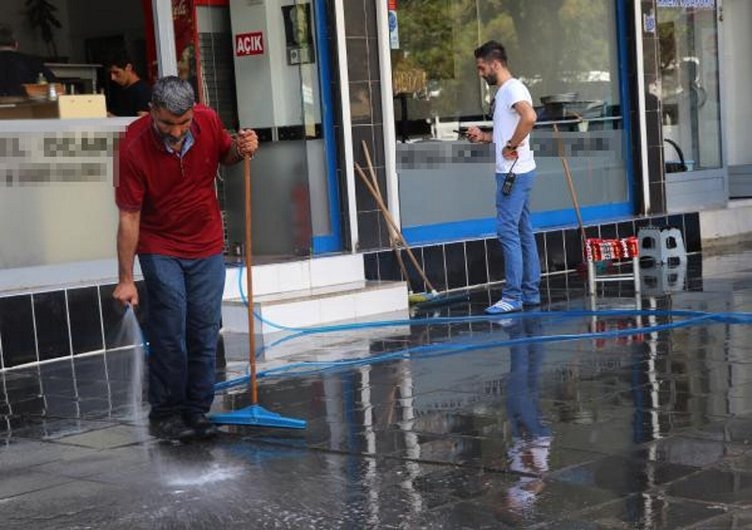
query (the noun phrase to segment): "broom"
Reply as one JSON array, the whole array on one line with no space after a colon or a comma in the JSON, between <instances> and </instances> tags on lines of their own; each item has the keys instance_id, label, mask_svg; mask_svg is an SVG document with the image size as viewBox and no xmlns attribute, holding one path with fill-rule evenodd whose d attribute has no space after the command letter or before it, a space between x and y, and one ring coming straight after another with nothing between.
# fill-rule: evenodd
<instances>
[{"instance_id":1,"label":"broom","mask_svg":"<svg viewBox=\"0 0 752 530\"><path fill-rule=\"evenodd\" d=\"M553 129L557 144L558 155L562 164L576 216L581 239L581 246L584 252L586 250L587 238L582 218L579 204L568 160L565 154L564 146L557 124L553 124ZM603 272L607 269L608 263L604 261L597 261L596 265L598 272ZM587 263L581 263L578 267L579 274L586 273Z\"/></svg>"},{"instance_id":2,"label":"broom","mask_svg":"<svg viewBox=\"0 0 752 530\"><path fill-rule=\"evenodd\" d=\"M252 231L251 220L251 187L250 160L247 156L243 161L245 188L245 255L247 302L247 317L248 323L250 382L251 405L241 409L224 413L210 414L209 419L213 422L219 424L245 425L254 426L305 429L307 421L294 418L284 417L279 414L268 410L258 404L254 323L252 289L252 281L251 252L252 246L251 235Z\"/></svg>"},{"instance_id":3,"label":"broom","mask_svg":"<svg viewBox=\"0 0 752 530\"><path fill-rule=\"evenodd\" d=\"M361 141L370 176L370 180L357 162L355 165L356 171L377 205L388 226L390 243L397 256L398 263L407 282L410 283L406 268L401 255L401 249L405 250L411 262L426 286L431 291L423 293L411 292L408 299L410 304L422 309L452 304L469 300L469 293L455 294L439 293L428 278L423 268L418 261L384 201L372 163L369 149L365 141Z\"/></svg>"}]
</instances>

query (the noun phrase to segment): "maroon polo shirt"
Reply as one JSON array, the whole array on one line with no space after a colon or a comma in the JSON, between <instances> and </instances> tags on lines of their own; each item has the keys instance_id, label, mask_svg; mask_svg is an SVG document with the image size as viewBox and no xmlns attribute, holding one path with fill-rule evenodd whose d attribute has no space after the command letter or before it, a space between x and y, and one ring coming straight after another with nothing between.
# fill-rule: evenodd
<instances>
[{"instance_id":1,"label":"maroon polo shirt","mask_svg":"<svg viewBox=\"0 0 752 530\"><path fill-rule=\"evenodd\" d=\"M130 124L119 146L118 177L116 184L116 203L119 209L132 212L140 211L140 229L137 253L151 253L191 259L210 256L221 252L224 244L222 219L214 185L219 163L231 148L232 140L214 111L202 105L195 105L191 130L194 140L193 146L181 157L177 154L169 152L156 132L150 115L143 116Z\"/></svg>"}]
</instances>

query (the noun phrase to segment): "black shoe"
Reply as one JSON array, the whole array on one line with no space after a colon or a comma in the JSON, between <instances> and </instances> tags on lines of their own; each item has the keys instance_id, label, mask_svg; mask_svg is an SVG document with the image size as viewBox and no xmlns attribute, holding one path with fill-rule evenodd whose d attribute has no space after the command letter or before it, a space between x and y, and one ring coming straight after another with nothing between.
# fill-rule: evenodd
<instances>
[{"instance_id":1,"label":"black shoe","mask_svg":"<svg viewBox=\"0 0 752 530\"><path fill-rule=\"evenodd\" d=\"M169 417L157 419L150 419L149 424L149 433L153 436L160 439L170 441L179 441L184 442L196 437L196 430L192 427L188 425L178 416L169 416Z\"/></svg>"},{"instance_id":2,"label":"black shoe","mask_svg":"<svg viewBox=\"0 0 752 530\"><path fill-rule=\"evenodd\" d=\"M197 413L187 416L185 423L195 430L196 436L199 438L210 438L215 436L220 432L217 426L209 420L205 414Z\"/></svg>"}]
</instances>

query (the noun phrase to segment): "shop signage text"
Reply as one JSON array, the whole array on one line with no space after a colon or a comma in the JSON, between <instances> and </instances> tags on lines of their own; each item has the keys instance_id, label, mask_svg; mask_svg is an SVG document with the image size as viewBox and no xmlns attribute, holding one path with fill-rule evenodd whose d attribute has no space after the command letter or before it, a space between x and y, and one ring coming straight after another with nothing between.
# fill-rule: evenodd
<instances>
[{"instance_id":1,"label":"shop signage text","mask_svg":"<svg viewBox=\"0 0 752 530\"><path fill-rule=\"evenodd\" d=\"M263 32L253 32L251 33L237 34L235 40L235 48L236 56L263 55L264 53L263 36Z\"/></svg>"},{"instance_id":2,"label":"shop signage text","mask_svg":"<svg viewBox=\"0 0 752 530\"><path fill-rule=\"evenodd\" d=\"M716 0L657 0L657 7L675 7L686 8L709 9L714 9L716 5Z\"/></svg>"}]
</instances>

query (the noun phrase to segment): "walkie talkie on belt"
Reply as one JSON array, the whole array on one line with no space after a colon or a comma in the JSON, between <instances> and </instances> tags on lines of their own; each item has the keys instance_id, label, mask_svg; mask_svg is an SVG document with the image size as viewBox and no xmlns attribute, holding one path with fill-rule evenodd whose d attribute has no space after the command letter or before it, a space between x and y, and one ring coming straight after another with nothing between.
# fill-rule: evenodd
<instances>
[{"instance_id":1,"label":"walkie talkie on belt","mask_svg":"<svg viewBox=\"0 0 752 530\"><path fill-rule=\"evenodd\" d=\"M513 163L503 182L502 187L502 194L506 196L510 194L514 183L516 179L516 174L512 172L514 168L518 159L516 157Z\"/></svg>"}]
</instances>

